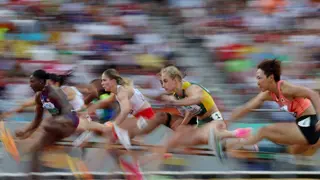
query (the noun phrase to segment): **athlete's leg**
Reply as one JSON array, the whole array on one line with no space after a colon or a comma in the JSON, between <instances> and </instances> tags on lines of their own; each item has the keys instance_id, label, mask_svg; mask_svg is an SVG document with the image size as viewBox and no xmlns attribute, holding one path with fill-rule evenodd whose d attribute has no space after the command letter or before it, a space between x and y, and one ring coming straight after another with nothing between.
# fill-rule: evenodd
<instances>
[{"instance_id":1,"label":"athlete's leg","mask_svg":"<svg viewBox=\"0 0 320 180\"><path fill-rule=\"evenodd\" d=\"M50 145L53 145L53 143L66 137L70 136L75 130L75 128L73 124L70 119L66 119L63 117L51 117L42 122L42 123L39 130L35 132L35 134L30 138L25 140L21 140L19 144L22 145L22 151L25 153L32 153L32 161L31 170L33 171L37 171L39 166L39 156L40 152L44 150L44 148Z\"/></svg>"},{"instance_id":2,"label":"athlete's leg","mask_svg":"<svg viewBox=\"0 0 320 180\"><path fill-rule=\"evenodd\" d=\"M173 148L179 146L192 146L199 145L208 144L209 134L210 129L213 128L216 136L222 138L233 138L237 137L236 132L232 131L229 131L225 129L220 129L216 126L221 122L210 121L212 122L205 124L201 127L195 128L197 127L191 126L179 126L175 132L173 137L171 137L169 142L168 143L168 148Z\"/></svg>"},{"instance_id":3,"label":"athlete's leg","mask_svg":"<svg viewBox=\"0 0 320 180\"><path fill-rule=\"evenodd\" d=\"M160 150L160 154L162 154L166 152L170 149L181 146L185 147L192 146L209 144L209 140L211 135L211 131L213 131L214 135L215 136L221 138L237 138L246 137L250 135L251 129L249 132L248 128L243 128L237 129L233 131L227 131L229 130L219 128L219 123L223 123L219 121L212 121L209 123L205 124L201 127L195 128L197 127L191 126L179 126L172 137L170 137L170 139L166 145ZM243 133L238 133L241 132Z\"/></svg>"},{"instance_id":4,"label":"athlete's leg","mask_svg":"<svg viewBox=\"0 0 320 180\"><path fill-rule=\"evenodd\" d=\"M37 138L30 142L29 147L26 151L31 153L31 171L34 172L38 172L39 164L39 158L41 154L41 151L44 150L45 147L51 145L59 139L54 135L50 133L44 132L40 132L42 133L39 133Z\"/></svg>"},{"instance_id":5,"label":"athlete's leg","mask_svg":"<svg viewBox=\"0 0 320 180\"><path fill-rule=\"evenodd\" d=\"M170 139L167 145L167 149L171 149L173 148L182 146L183 147L188 146L192 146L206 144L207 142L206 137L205 133L206 134L208 128L205 126L198 128L197 128L193 126L179 126L181 127L177 128L172 138L171 136Z\"/></svg>"},{"instance_id":6,"label":"athlete's leg","mask_svg":"<svg viewBox=\"0 0 320 180\"><path fill-rule=\"evenodd\" d=\"M86 117L82 116L80 116L79 119L79 124L76 130L76 133L81 133L85 131L86 129L87 131L87 127L89 123L89 121Z\"/></svg>"},{"instance_id":7,"label":"athlete's leg","mask_svg":"<svg viewBox=\"0 0 320 180\"><path fill-rule=\"evenodd\" d=\"M288 152L291 154L301 154L305 152L311 148L311 146L307 145L292 145L288 147Z\"/></svg>"},{"instance_id":8,"label":"athlete's leg","mask_svg":"<svg viewBox=\"0 0 320 180\"><path fill-rule=\"evenodd\" d=\"M120 127L121 127L128 130L130 138L135 138L133 137L139 136L146 135L150 133L157 128L162 124L165 124L167 117L166 113L156 113L154 117L148 120L146 120L147 122L147 126L141 129L137 126L137 119L131 120L127 120L131 122L127 122L127 121L120 125Z\"/></svg>"},{"instance_id":9,"label":"athlete's leg","mask_svg":"<svg viewBox=\"0 0 320 180\"><path fill-rule=\"evenodd\" d=\"M275 124L267 126L260 128L257 134L251 136L247 139L238 143L239 146L249 145L253 145L258 143L259 142L264 139L266 139L278 144L289 145L297 145L295 144L304 145L308 145L308 143L306 139L298 127L295 123L275 123ZM233 145L230 146L227 148L232 148Z\"/></svg>"}]
</instances>

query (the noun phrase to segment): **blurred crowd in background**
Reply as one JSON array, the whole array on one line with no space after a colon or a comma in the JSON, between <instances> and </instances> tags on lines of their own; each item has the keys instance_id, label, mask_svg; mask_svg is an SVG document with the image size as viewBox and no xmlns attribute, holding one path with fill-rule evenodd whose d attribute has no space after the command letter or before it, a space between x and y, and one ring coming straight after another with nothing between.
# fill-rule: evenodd
<instances>
[{"instance_id":1,"label":"blurred crowd in background","mask_svg":"<svg viewBox=\"0 0 320 180\"><path fill-rule=\"evenodd\" d=\"M157 74L163 66L170 64L178 66L186 74L186 78L197 82L209 89L222 112L227 112L248 99L258 92L256 85L255 76L256 64L265 59L278 59L282 61L283 69L283 74L282 78L320 91L320 0L314 0L156 0L7 0L0 0L0 100L0 111L7 110L14 104L23 101L33 93L29 87L28 83L30 72L40 68L52 73L64 74L72 72L72 77L68 82L76 85L87 84L95 78L100 77L101 73L108 68L115 68L123 75L131 78L136 86L142 89L147 93L161 89ZM290 115L279 113L270 113L262 117L267 119L288 120ZM265 108L277 108L275 103L266 103Z\"/></svg>"}]
</instances>

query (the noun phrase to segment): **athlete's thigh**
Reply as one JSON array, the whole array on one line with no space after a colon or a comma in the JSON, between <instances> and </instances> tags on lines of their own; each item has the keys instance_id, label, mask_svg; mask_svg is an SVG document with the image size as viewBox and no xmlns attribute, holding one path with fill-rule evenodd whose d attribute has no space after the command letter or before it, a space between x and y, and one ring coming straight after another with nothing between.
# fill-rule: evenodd
<instances>
[{"instance_id":1,"label":"athlete's thigh","mask_svg":"<svg viewBox=\"0 0 320 180\"><path fill-rule=\"evenodd\" d=\"M137 125L137 119L134 117L128 117L118 126L123 129L130 130L132 128L136 127Z\"/></svg>"},{"instance_id":2,"label":"athlete's thigh","mask_svg":"<svg viewBox=\"0 0 320 180\"><path fill-rule=\"evenodd\" d=\"M157 128L162 124L163 124L164 121L163 120L159 120L157 114L154 117L149 120L146 120L147 124L146 127L141 129L139 133L139 135L145 134L149 134L150 133ZM162 116L161 118L163 118Z\"/></svg>"},{"instance_id":3,"label":"athlete's thigh","mask_svg":"<svg viewBox=\"0 0 320 180\"><path fill-rule=\"evenodd\" d=\"M302 144L304 144L306 141L306 139L299 128L296 124L297 123L274 123L276 124L269 125L265 127L262 127L269 133L276 133L280 134L284 137L291 138L289 139L294 139L295 142L299 142Z\"/></svg>"},{"instance_id":4,"label":"athlete's thigh","mask_svg":"<svg viewBox=\"0 0 320 180\"><path fill-rule=\"evenodd\" d=\"M305 152L311 148L313 146L307 145L292 145L288 147L288 149L289 153L294 154L301 154Z\"/></svg>"},{"instance_id":5,"label":"athlete's thigh","mask_svg":"<svg viewBox=\"0 0 320 180\"><path fill-rule=\"evenodd\" d=\"M79 116L79 123L76 130L77 132L81 132L85 131L87 127L89 122L87 118L82 116Z\"/></svg>"},{"instance_id":6,"label":"athlete's thigh","mask_svg":"<svg viewBox=\"0 0 320 180\"><path fill-rule=\"evenodd\" d=\"M171 128L173 124L177 123L181 124L184 119L184 117L177 115L171 115L171 119L170 126Z\"/></svg>"},{"instance_id":7,"label":"athlete's thigh","mask_svg":"<svg viewBox=\"0 0 320 180\"><path fill-rule=\"evenodd\" d=\"M43 127L46 132L55 136L59 137L64 138L69 136L75 132L76 128L73 123L72 120L63 116L59 116L57 117L53 117L47 121L43 123Z\"/></svg>"}]
</instances>

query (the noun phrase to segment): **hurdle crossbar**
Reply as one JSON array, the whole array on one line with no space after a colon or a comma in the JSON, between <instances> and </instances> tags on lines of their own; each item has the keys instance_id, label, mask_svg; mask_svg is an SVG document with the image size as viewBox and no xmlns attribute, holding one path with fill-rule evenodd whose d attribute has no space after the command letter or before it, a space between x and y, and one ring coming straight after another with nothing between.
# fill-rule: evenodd
<instances>
[{"instance_id":1,"label":"hurdle crossbar","mask_svg":"<svg viewBox=\"0 0 320 180\"><path fill-rule=\"evenodd\" d=\"M244 177L242 176L253 178L313 178L320 178L320 171L223 171L164 171L147 171L142 173L142 175L147 176L162 176L171 177L174 179L184 179L184 178L203 179L222 178L226 179ZM115 179L124 179L124 175L133 175L133 174L116 171L116 172L73 172L46 172L38 173L34 172L28 173L0 173L0 178L21 177L28 177L32 176L39 177L44 177L47 179L58 179L62 177L74 177L75 174L80 175L84 175L89 174L98 179L102 178Z\"/></svg>"},{"instance_id":2,"label":"hurdle crossbar","mask_svg":"<svg viewBox=\"0 0 320 180\"><path fill-rule=\"evenodd\" d=\"M140 148L157 148L164 147L161 145L145 144L141 144L133 143L132 144L133 149L137 147ZM190 150L207 151L211 151L211 149L210 148L200 147L188 147L184 149L186 149ZM89 141L91 142L86 142L86 143L88 147L98 145L102 146L106 144L105 143L96 141ZM58 145L62 144L68 146L72 145L73 140L62 140L56 143ZM119 147L120 148L124 147L120 144L113 144L111 145L115 148Z\"/></svg>"},{"instance_id":3,"label":"hurdle crossbar","mask_svg":"<svg viewBox=\"0 0 320 180\"><path fill-rule=\"evenodd\" d=\"M280 109L253 109L250 111L255 112L287 112L287 111Z\"/></svg>"},{"instance_id":4,"label":"hurdle crossbar","mask_svg":"<svg viewBox=\"0 0 320 180\"><path fill-rule=\"evenodd\" d=\"M185 149L174 149L169 151L169 153L182 154L194 155L209 156L215 156L215 153L211 150L207 148L187 148ZM114 144L106 145L105 143L97 142L90 142L90 143L83 146L85 148L103 148L111 150L113 149L120 150L126 150L123 146L118 144ZM152 148L159 148L162 146L152 145L146 145L148 146L140 145L136 145L134 146L130 146L132 147L128 150L139 151L152 151ZM72 143L68 142L56 142L55 144L56 146L73 147Z\"/></svg>"}]
</instances>

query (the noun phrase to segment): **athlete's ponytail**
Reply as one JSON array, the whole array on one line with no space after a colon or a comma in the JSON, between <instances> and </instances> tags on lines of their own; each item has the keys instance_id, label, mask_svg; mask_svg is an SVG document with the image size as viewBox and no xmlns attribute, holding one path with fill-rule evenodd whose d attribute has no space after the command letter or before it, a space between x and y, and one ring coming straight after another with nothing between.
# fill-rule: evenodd
<instances>
[{"instance_id":1,"label":"athlete's ponytail","mask_svg":"<svg viewBox=\"0 0 320 180\"><path fill-rule=\"evenodd\" d=\"M50 72L49 76L48 80L49 79L56 83L58 82L59 83L59 87L60 86L64 85L67 81L67 79L72 75L68 74L64 75L59 75L51 73Z\"/></svg>"},{"instance_id":2,"label":"athlete's ponytail","mask_svg":"<svg viewBox=\"0 0 320 180\"><path fill-rule=\"evenodd\" d=\"M124 85L129 86L133 86L133 81L129 78L122 78L122 79L124 83Z\"/></svg>"}]
</instances>

